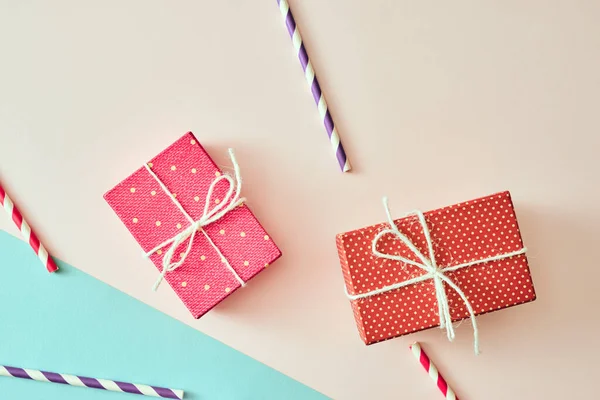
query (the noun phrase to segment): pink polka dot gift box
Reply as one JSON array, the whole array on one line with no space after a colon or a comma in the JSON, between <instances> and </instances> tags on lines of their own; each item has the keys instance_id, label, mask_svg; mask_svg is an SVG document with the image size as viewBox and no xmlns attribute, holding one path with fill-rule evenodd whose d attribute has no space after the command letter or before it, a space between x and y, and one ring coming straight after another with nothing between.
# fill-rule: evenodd
<instances>
[{"instance_id":1,"label":"pink polka dot gift box","mask_svg":"<svg viewBox=\"0 0 600 400\"><path fill-rule=\"evenodd\" d=\"M476 315L490 312L533 301L536 296L510 193L506 191L474 200L423 213L415 211L402 218L393 220L385 198L384 207L389 220L385 223L371 226L337 235L337 245L346 287L346 293L351 302L360 337L367 345L437 326L445 328L450 341L455 337L452 322L471 317L475 336L475 351L478 352Z\"/></svg>"},{"instance_id":2,"label":"pink polka dot gift box","mask_svg":"<svg viewBox=\"0 0 600 400\"><path fill-rule=\"evenodd\" d=\"M154 264L159 272L154 288L156 290L162 281L166 280L195 318L199 318L239 288L281 256L280 250L250 210L241 196L241 173L232 149L230 153L234 174L225 174L220 170L192 133L188 132L182 137L105 194L105 199L142 248L144 253Z\"/></svg>"}]
</instances>

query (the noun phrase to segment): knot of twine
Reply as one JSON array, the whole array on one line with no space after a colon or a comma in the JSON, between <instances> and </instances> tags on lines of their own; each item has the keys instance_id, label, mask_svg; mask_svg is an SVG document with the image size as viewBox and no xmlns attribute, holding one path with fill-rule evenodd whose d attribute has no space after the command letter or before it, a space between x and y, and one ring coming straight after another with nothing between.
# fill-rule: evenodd
<instances>
[{"instance_id":1,"label":"knot of twine","mask_svg":"<svg viewBox=\"0 0 600 400\"><path fill-rule=\"evenodd\" d=\"M174 271L184 263L191 250L195 236L198 231L202 232L241 286L245 286L245 282L236 272L203 228L219 220L246 200L240 196L242 183L239 165L236 160L233 150L229 148L229 154L235 173L234 178L226 174L219 175L211 183L205 200L204 211L199 220L194 220L185 210L156 174L145 164L147 170L182 213L190 223L188 227L173 237L160 244L143 255L148 257L167 245L171 245L162 258L162 270L157 280L153 286L155 292L168 272ZM222 200L212 208L209 208L216 185L224 179L229 183L228 192ZM173 261L173 256L178 247L187 240L188 244L179 261Z\"/></svg>"},{"instance_id":2,"label":"knot of twine","mask_svg":"<svg viewBox=\"0 0 600 400\"><path fill-rule=\"evenodd\" d=\"M383 230L376 235L372 242L372 251L375 256L390 260L398 261L415 266L427 272L418 277L360 294L352 295L346 292L347 296L350 300L362 299L377 295L428 280L433 279L441 329L445 329L450 342L454 340L455 334L452 322L450 308L444 282L457 293L464 303L469 313L473 328L475 354L480 354L479 345L478 330L475 313L471 304L460 287L449 278L446 273L479 264L505 259L526 253L527 249L524 247L519 250L469 262L453 266L445 267L438 266L435 256L430 232L423 213L418 210L410 212L405 216L416 215L422 227L428 248L429 258L424 255L397 227L391 215L387 197L383 197L383 204L390 227ZM402 241L408 248L420 261L414 261L401 256L383 253L376 248L380 239L387 234L391 234Z\"/></svg>"}]
</instances>

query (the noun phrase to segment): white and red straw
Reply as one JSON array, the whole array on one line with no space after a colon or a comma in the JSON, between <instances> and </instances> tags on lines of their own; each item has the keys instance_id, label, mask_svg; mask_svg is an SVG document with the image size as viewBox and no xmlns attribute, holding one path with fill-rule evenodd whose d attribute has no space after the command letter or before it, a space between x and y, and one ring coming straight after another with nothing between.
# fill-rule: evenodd
<instances>
[{"instance_id":1,"label":"white and red straw","mask_svg":"<svg viewBox=\"0 0 600 400\"><path fill-rule=\"evenodd\" d=\"M410 347L414 356L420 363L428 373L430 377L435 383L446 399L451 400L459 400L455 393L443 377L438 371L436 367L430 360L426 353L422 349L419 343L416 342L410 346Z\"/></svg>"},{"instance_id":2,"label":"white and red straw","mask_svg":"<svg viewBox=\"0 0 600 400\"><path fill-rule=\"evenodd\" d=\"M42 245L37 236L31 229L28 223L24 219L22 215L7 194L0 184L0 203L5 211L11 218L24 238L30 245L49 273L57 271L58 267L43 245Z\"/></svg>"}]
</instances>

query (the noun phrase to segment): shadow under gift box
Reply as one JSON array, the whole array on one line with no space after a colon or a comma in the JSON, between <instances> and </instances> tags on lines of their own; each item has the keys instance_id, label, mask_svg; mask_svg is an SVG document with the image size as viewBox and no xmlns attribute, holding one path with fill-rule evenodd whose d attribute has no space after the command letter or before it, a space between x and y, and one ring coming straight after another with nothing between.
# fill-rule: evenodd
<instances>
[{"instance_id":1,"label":"shadow under gift box","mask_svg":"<svg viewBox=\"0 0 600 400\"><path fill-rule=\"evenodd\" d=\"M180 267L166 274L165 279L184 303L195 318L199 318L240 287L240 283L225 263L225 259L245 283L281 256L281 252L247 206L242 204L229 212L220 219L202 228L223 255L221 257L202 232L197 232L189 253ZM174 237L190 226L190 222L144 166L131 175L105 194L105 199L146 253L167 240ZM179 202L188 215L196 221L202 217L209 188L212 182L222 173L192 133L188 132L182 137L151 160L147 164ZM210 209L221 202L229 189L229 183L225 179L217 184L210 200ZM163 257L169 248L170 243L149 257L160 272L163 268ZM183 256L188 244L189 238L176 249L172 260L177 261Z\"/></svg>"},{"instance_id":2,"label":"shadow under gift box","mask_svg":"<svg viewBox=\"0 0 600 400\"><path fill-rule=\"evenodd\" d=\"M431 236L436 261L439 267L448 267L512 252L522 249L523 244L510 195L508 191L423 213ZM351 301L360 336L367 345L437 326L440 322L433 278L424 281L379 294ZM494 311L535 300L536 297L525 253L517 256L470 266L445 273L465 294L477 315ZM372 243L376 235L390 225L384 223L336 235L336 240L347 292L351 295L363 294L426 274L423 269L403 262L375 256L372 251ZM394 221L399 230L425 255L429 253L423 229L416 216L409 216ZM401 256L418 263L418 258L405 244L392 234L386 234L377 242L377 250L383 253ZM453 289L444 283L453 322L470 316L464 302Z\"/></svg>"}]
</instances>

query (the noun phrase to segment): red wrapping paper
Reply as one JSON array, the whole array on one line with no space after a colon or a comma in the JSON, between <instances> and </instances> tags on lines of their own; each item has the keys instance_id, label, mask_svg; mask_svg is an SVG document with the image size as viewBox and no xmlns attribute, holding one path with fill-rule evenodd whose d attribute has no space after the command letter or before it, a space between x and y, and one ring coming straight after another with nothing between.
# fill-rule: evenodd
<instances>
[{"instance_id":1,"label":"red wrapping paper","mask_svg":"<svg viewBox=\"0 0 600 400\"><path fill-rule=\"evenodd\" d=\"M437 266L448 267L520 250L523 245L516 217L510 195L508 191L424 213L431 235ZM360 336L367 345L440 325L433 279L422 282L373 296L351 301ZM477 315L532 301L536 298L526 256L522 255L467 267L445 274L462 289ZM425 271L417 267L398 261L378 257L372 254L372 242L376 234L389 226L385 223L336 235L337 245L347 291L351 295L363 294L390 285L424 275ZM415 215L395 220L398 229L424 254L429 254L422 228ZM378 241L377 248L382 253L399 255L414 261L420 261L398 238L391 234L386 234ZM452 320L457 321L470 316L462 300L454 290L444 283L450 306Z\"/></svg>"},{"instance_id":2,"label":"red wrapping paper","mask_svg":"<svg viewBox=\"0 0 600 400\"><path fill-rule=\"evenodd\" d=\"M145 253L189 227L190 223L146 169L142 167L105 194L105 199L140 245ZM222 173L191 132L189 132L151 160L147 164L181 204L184 209L195 221L202 216L208 189L213 180ZM165 279L188 308L195 318L199 318L228 296L237 290L241 285L203 234L197 232L190 252L182 265L174 271L167 273ZM204 227L205 231L240 277L245 283L281 256L281 252L247 206L243 203L217 221ZM223 199L230 185L226 180L216 185L211 201L215 203ZM158 270L162 271L162 260L170 244L149 257ZM172 261L177 261L186 248L187 241L178 246Z\"/></svg>"}]
</instances>

